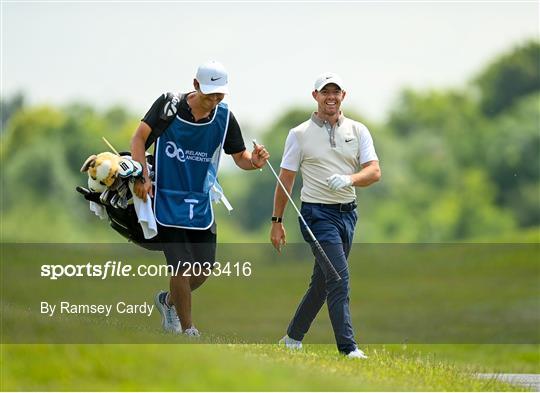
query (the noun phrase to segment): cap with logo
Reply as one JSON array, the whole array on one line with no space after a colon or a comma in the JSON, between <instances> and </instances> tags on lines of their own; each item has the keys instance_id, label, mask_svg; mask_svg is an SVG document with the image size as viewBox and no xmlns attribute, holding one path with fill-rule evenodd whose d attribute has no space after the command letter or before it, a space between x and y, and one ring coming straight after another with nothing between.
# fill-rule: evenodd
<instances>
[{"instance_id":1,"label":"cap with logo","mask_svg":"<svg viewBox=\"0 0 540 393\"><path fill-rule=\"evenodd\" d=\"M226 70L222 64L216 61L209 61L200 65L197 70L196 79L199 83L201 92L205 94L219 93L228 94L228 75Z\"/></svg>"},{"instance_id":2,"label":"cap with logo","mask_svg":"<svg viewBox=\"0 0 540 393\"><path fill-rule=\"evenodd\" d=\"M315 90L319 91L327 85L332 83L337 85L340 89L344 90L344 85L342 80L341 77L334 73L328 72L327 72L318 76L314 84L314 86Z\"/></svg>"}]
</instances>

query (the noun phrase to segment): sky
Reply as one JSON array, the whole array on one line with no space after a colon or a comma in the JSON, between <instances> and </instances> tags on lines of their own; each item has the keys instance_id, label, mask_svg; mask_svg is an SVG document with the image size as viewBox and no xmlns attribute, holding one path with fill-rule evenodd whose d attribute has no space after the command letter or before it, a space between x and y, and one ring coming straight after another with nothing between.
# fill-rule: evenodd
<instances>
[{"instance_id":1,"label":"sky","mask_svg":"<svg viewBox=\"0 0 540 393\"><path fill-rule=\"evenodd\" d=\"M48 103L62 105L74 100L87 102L101 110L119 103L141 117L160 94L167 91L189 91L198 65L210 59L221 61L229 71L230 95L226 98L241 126L256 130L268 125L284 111L294 105L314 107L311 91L317 75L327 71L336 72L344 79L347 96L342 108L349 108L373 121L382 121L404 87L419 89L464 87L497 55L528 39L539 37L539 5L538 1L520 2L273 2L39 2L3 1L1 5L2 33L2 96L7 97L21 90L30 104Z\"/></svg>"}]
</instances>

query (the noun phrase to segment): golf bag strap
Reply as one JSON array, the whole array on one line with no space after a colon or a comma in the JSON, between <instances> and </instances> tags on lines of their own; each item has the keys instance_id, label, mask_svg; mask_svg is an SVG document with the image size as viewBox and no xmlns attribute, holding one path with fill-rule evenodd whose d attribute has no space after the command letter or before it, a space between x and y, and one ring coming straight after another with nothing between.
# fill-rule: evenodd
<instances>
[{"instance_id":1,"label":"golf bag strap","mask_svg":"<svg viewBox=\"0 0 540 393\"><path fill-rule=\"evenodd\" d=\"M177 115L180 103L184 98L185 94L178 95L174 93L168 92L166 96L165 102L161 110L158 124L153 128L151 133L145 143L145 150L147 150L161 135L168 127Z\"/></svg>"}]
</instances>

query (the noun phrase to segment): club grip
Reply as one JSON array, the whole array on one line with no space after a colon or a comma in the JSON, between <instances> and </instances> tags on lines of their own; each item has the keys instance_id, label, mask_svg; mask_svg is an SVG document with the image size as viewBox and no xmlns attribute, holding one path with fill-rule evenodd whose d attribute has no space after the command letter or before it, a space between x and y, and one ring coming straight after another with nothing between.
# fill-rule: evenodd
<instances>
[{"instance_id":1,"label":"club grip","mask_svg":"<svg viewBox=\"0 0 540 393\"><path fill-rule=\"evenodd\" d=\"M316 248L323 260L330 275L334 280L338 281L342 280L340 276L329 259L327 255L320 244L316 239L314 239L314 243Z\"/></svg>"}]
</instances>

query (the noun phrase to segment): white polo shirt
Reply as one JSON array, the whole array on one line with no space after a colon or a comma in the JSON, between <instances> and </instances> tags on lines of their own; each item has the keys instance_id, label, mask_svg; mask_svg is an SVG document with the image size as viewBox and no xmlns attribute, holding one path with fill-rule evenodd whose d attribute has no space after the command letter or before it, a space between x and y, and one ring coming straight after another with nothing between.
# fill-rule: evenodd
<instances>
[{"instance_id":1,"label":"white polo shirt","mask_svg":"<svg viewBox=\"0 0 540 393\"><path fill-rule=\"evenodd\" d=\"M328 187L326 179L334 174L351 175L359 171L364 163L378 159L369 130L361 123L345 117L341 115L336 125L332 128L329 123L320 119L313 113L309 120L290 130L285 145L281 168L297 172L299 168L303 178L303 184L301 192L301 200L305 202L333 204L338 203L349 203L356 199L355 186L350 186L334 191Z\"/></svg>"}]
</instances>

